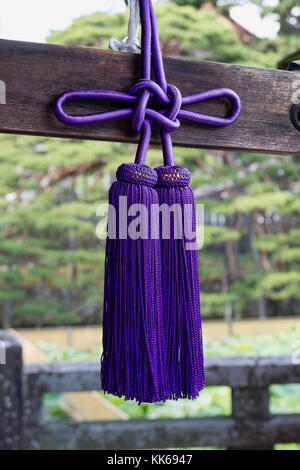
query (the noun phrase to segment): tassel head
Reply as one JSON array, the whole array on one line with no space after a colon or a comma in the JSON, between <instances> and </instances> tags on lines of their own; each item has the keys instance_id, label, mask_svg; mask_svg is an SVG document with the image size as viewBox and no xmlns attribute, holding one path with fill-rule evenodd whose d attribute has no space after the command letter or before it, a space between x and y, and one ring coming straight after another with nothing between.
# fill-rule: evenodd
<instances>
[{"instance_id":1,"label":"tassel head","mask_svg":"<svg viewBox=\"0 0 300 470\"><path fill-rule=\"evenodd\" d=\"M191 179L189 170L183 167L177 166L160 166L155 169L157 174L157 187L164 187L168 188L172 187L177 188L181 188L185 187L189 185Z\"/></svg>"},{"instance_id":2,"label":"tassel head","mask_svg":"<svg viewBox=\"0 0 300 470\"><path fill-rule=\"evenodd\" d=\"M144 185L150 188L152 188L156 185L157 181L157 176L156 171L146 165L133 163L125 163L121 164L117 171L116 176L119 182L127 183L138 184Z\"/></svg>"}]
</instances>

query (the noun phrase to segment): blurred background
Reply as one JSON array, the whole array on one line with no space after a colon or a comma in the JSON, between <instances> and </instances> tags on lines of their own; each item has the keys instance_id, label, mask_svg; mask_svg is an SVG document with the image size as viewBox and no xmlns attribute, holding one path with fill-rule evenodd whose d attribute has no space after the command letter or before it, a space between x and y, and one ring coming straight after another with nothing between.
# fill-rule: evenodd
<instances>
[{"instance_id":1,"label":"blurred background","mask_svg":"<svg viewBox=\"0 0 300 470\"><path fill-rule=\"evenodd\" d=\"M97 238L97 206L107 201L107 193L120 163L132 161L136 146L114 143L67 140L0 134L0 296L1 328L13 328L24 340L25 360L29 362L100 359L100 353L105 242ZM300 341L300 223L300 174L299 169L300 155L282 156L174 148L176 163L190 168L196 200L205 205L205 239L203 249L199 251L200 284L206 355L289 355L295 353ZM208 60L254 66L276 68L287 55L296 56L299 48L300 10L293 0L267 1L227 0L207 2L200 0L156 1L156 12L163 54L197 60ZM66 2L10 1L1 6L0 37L107 49L110 36L122 39L127 33L128 11L124 1L87 1L82 5ZM206 388L197 400L143 406L98 394L96 405L91 393L84 396L49 395L45 397L47 420L89 419L96 416L123 419L134 417L156 418L230 414L230 389L226 387ZM274 412L300 412L300 390L298 385L274 385L271 394L271 407ZM160 148L150 148L147 164L155 166L162 162Z\"/></svg>"}]
</instances>

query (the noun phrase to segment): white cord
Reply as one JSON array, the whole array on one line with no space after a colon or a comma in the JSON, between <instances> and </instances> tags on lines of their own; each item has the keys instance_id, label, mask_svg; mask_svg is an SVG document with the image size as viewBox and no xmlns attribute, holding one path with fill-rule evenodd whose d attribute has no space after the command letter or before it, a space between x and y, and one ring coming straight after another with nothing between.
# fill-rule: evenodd
<instances>
[{"instance_id":1,"label":"white cord","mask_svg":"<svg viewBox=\"0 0 300 470\"><path fill-rule=\"evenodd\" d=\"M109 48L115 51L125 52L129 52L136 53L139 49L139 43L138 36L140 17L139 0L130 0L130 16L128 24L128 29L127 36L123 40L119 41L115 38L111 37L109 41Z\"/></svg>"}]
</instances>

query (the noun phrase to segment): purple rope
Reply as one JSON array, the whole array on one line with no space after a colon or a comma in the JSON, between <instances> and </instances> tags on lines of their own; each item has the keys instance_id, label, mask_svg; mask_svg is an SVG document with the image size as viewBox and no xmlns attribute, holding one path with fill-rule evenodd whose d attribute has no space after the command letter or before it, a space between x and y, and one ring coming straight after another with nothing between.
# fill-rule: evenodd
<instances>
[{"instance_id":1,"label":"purple rope","mask_svg":"<svg viewBox=\"0 0 300 470\"><path fill-rule=\"evenodd\" d=\"M54 112L58 120L67 125L73 125L92 124L127 118L131 118L133 131L141 132L140 142L138 146L135 163L144 164L151 137L151 124L158 124L161 129L161 136L164 159L164 164L173 166L174 162L172 146L171 133L178 129L180 125L179 119L190 121L211 126L225 127L233 124L239 115L241 108L240 98L233 90L225 88L215 89L182 97L180 91L173 85L167 83L164 70L155 16L151 0L139 0L142 32L141 44L142 78L133 85L127 93L104 90L74 90L63 93L56 101L54 107ZM82 99L111 100L126 104L126 107L96 114L72 116L66 113L63 108L66 101ZM229 99L231 103L231 110L225 118L201 114L183 109L181 107L213 99L225 98ZM147 106L154 98L164 107L157 111ZM155 76L157 83L151 80L151 53Z\"/></svg>"}]
</instances>

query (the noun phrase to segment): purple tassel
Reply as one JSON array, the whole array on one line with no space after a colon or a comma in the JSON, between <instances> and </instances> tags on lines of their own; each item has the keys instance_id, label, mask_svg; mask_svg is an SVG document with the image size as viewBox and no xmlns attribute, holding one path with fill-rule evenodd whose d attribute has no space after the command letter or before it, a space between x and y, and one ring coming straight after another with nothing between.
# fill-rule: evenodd
<instances>
[{"instance_id":1,"label":"purple tassel","mask_svg":"<svg viewBox=\"0 0 300 470\"><path fill-rule=\"evenodd\" d=\"M217 89L182 97L180 91L166 81L152 0L139 0L142 35L141 40L141 78L130 88L128 93L103 90L75 90L64 93L55 101L55 116L66 125L74 125L103 122L123 118L132 118L132 130L141 133L135 164L122 164L117 172L117 180L110 189L109 200L112 208L109 213L108 235L106 248L103 329L103 346L101 378L104 391L128 399L135 399L140 403L182 398L195 398L204 386L203 357L197 254L197 249L190 246L196 243L196 235L186 234L185 230L191 221L191 231L195 231L196 226L194 196L189 185L190 175L187 169L174 166L171 135L180 125L179 119L186 119L208 125L219 126L230 126L238 117L240 110L240 100L234 91L226 89ZM90 99L109 99L123 103L128 107L95 114L78 116L69 115L62 109L67 100ZM230 113L224 118L203 115L181 108L187 105L224 96L230 99L232 105ZM153 122L160 125L165 166L154 170L144 165ZM143 218L145 227L140 227L140 237L134 238L127 235L132 223L127 217L127 210L134 204L141 204L149 211ZM151 207L163 203L169 208L178 205L181 212L172 218L170 236L164 238L164 223L160 224L159 212L151 212ZM174 235L175 221L181 221L182 236ZM147 106L154 99L159 102L163 109L157 110ZM151 59L153 66L156 83L151 78ZM116 234L110 231L114 215ZM151 233L153 228L157 230L157 237ZM148 236L144 236L143 229L148 230Z\"/></svg>"},{"instance_id":2,"label":"purple tassel","mask_svg":"<svg viewBox=\"0 0 300 470\"><path fill-rule=\"evenodd\" d=\"M156 189L158 193L161 213L161 243L163 268L162 273L163 307L166 334L167 358L167 370L169 386L168 394L171 399L188 398L196 398L205 385L204 373L200 303L198 268L198 255L196 245L196 218L193 191L189 186L190 174L186 168L175 166L161 166L156 169L158 177ZM165 223L171 220L170 231ZM164 206L173 210L164 212Z\"/></svg>"},{"instance_id":3,"label":"purple tassel","mask_svg":"<svg viewBox=\"0 0 300 470\"><path fill-rule=\"evenodd\" d=\"M162 401L166 400L166 356L164 336L164 325L162 309L161 274L161 253L159 235L148 236L151 229L159 226L159 214L151 211L151 206L158 207L158 196L154 188L157 178L156 171L142 164L121 164L117 172L117 181L113 183L109 193L109 204L115 208L115 220L113 211L110 206L108 226L108 235L106 248L103 327L103 348L101 372L102 387L105 392L127 399L136 399L139 403ZM133 204L142 204L148 212L139 226L140 237L135 239L130 238L130 224L134 219L126 214ZM116 229L114 234L114 219Z\"/></svg>"}]
</instances>

